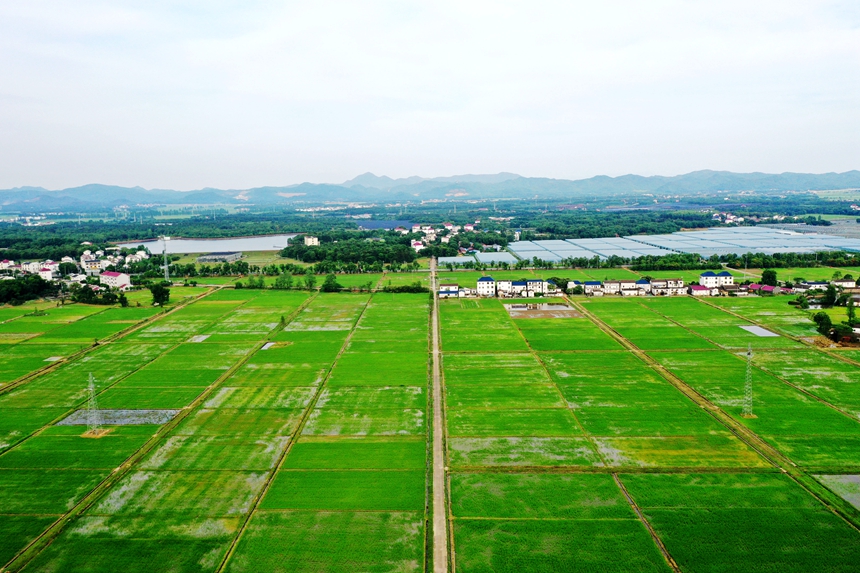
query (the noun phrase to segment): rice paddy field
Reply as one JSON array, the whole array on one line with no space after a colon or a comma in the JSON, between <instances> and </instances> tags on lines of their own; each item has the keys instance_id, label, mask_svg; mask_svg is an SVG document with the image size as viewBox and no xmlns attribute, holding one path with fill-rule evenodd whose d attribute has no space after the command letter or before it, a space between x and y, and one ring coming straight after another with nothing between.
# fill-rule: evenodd
<instances>
[{"instance_id":1,"label":"rice paddy field","mask_svg":"<svg viewBox=\"0 0 860 573\"><path fill-rule=\"evenodd\" d=\"M807 313L786 304L788 297L697 299L682 297L556 299L551 302L569 307L562 318L506 308L507 301L488 299L438 300L444 456L433 460L431 301L427 294L327 293L222 288L169 312L71 305L28 316L32 309L0 309L0 327L7 327L0 363L0 571L337 572L428 572L434 570L432 495L444 494L449 572L595 572L856 571L860 553L860 351L812 345L813 330ZM377 283L429 282L430 272L376 275ZM93 397L104 422L95 434L86 425ZM585 271L501 272L497 278L578 273ZM743 415L746 372L752 381L752 417ZM444 468L445 489L432 491L434 461ZM441 273L439 282L458 281L469 272Z\"/></svg>"}]
</instances>

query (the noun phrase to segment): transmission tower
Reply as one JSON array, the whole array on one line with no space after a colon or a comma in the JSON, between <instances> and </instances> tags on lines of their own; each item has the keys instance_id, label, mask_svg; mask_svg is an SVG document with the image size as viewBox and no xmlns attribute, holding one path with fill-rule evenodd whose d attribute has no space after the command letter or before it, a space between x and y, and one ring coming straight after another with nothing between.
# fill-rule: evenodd
<instances>
[{"instance_id":1,"label":"transmission tower","mask_svg":"<svg viewBox=\"0 0 860 573\"><path fill-rule=\"evenodd\" d=\"M101 419L100 412L97 405L95 387L95 380L91 372L89 375L87 413L87 434L95 436L101 433Z\"/></svg>"},{"instance_id":2,"label":"transmission tower","mask_svg":"<svg viewBox=\"0 0 860 573\"><path fill-rule=\"evenodd\" d=\"M754 418L753 409L752 369L752 356L751 345L748 345L747 360L745 381L744 388L744 394L742 416L745 418Z\"/></svg>"},{"instance_id":3,"label":"transmission tower","mask_svg":"<svg viewBox=\"0 0 860 573\"><path fill-rule=\"evenodd\" d=\"M167 236L162 236L163 244L163 256L164 280L168 282L170 281L169 276L169 264L167 250L167 243L171 238Z\"/></svg>"}]
</instances>

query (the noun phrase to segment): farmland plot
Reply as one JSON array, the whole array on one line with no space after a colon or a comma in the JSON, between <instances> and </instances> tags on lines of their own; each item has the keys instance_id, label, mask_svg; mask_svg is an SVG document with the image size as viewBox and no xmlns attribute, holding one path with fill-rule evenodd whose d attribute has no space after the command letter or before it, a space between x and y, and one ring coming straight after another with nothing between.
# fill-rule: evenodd
<instances>
[{"instance_id":1,"label":"farmland plot","mask_svg":"<svg viewBox=\"0 0 860 573\"><path fill-rule=\"evenodd\" d=\"M325 379L297 443L290 450L228 564L228 571L279 570L286 567L291 571L352 571L356 567L369 570L421 571L424 563L424 526L426 498L426 413L428 373L428 305L426 295L400 295L374 294L329 376Z\"/></svg>"},{"instance_id":2,"label":"farmland plot","mask_svg":"<svg viewBox=\"0 0 860 573\"><path fill-rule=\"evenodd\" d=\"M28 495L41 503L29 502L30 510L0 503L1 511L16 513L15 528L8 536L21 542L4 544L3 562L7 561L36 534L77 503L154 435L159 426L148 425L107 427L109 434L96 440L80 436L86 426L48 426L29 438L29 434L81 406L86 400L86 381L91 372L95 378L100 408L136 410L186 407L253 348L251 344L181 343L188 335L194 336L237 309L238 305L215 302L196 310L194 304L171 315L166 329L158 321L144 330L145 336L132 336L102 347L0 397L0 412L9 412L11 420L36 419L38 425L12 424L5 438L11 448L0 456L0 475L18 485L14 488L26 501ZM128 530L140 530L144 536L156 531L139 520L148 511L135 500L149 495L143 486L138 490L124 482L117 487L129 494L133 510L127 513L102 510L88 524L68 529L43 557L53 567L76 569L83 563L99 564L105 570L115 570L115 566L132 554L118 550L115 562L98 551L117 551L117 542ZM219 443L228 460L240 457L260 459L251 455L265 447L237 439L228 445ZM163 466L193 466L193 457L160 453ZM169 479L149 474L145 480L169 491ZM177 507L182 504L167 497L164 503ZM128 549L141 550L141 541L136 541ZM162 327L165 340L161 340L156 331ZM187 492L188 486L179 486L179 492ZM254 297L248 294L239 306ZM193 526L187 535L194 540ZM160 545L154 537L150 544ZM273 444L283 445L285 438ZM168 447L177 445L168 439ZM288 302L284 311L292 310ZM65 543L70 538L78 541Z\"/></svg>"},{"instance_id":3,"label":"farmland plot","mask_svg":"<svg viewBox=\"0 0 860 573\"><path fill-rule=\"evenodd\" d=\"M638 519L612 477L605 474L454 474L451 485L453 525L457 548L457 570L465 572L596 571L671 571L644 526Z\"/></svg>"},{"instance_id":4,"label":"farmland plot","mask_svg":"<svg viewBox=\"0 0 860 573\"><path fill-rule=\"evenodd\" d=\"M860 556L860 535L846 523L822 506L785 475L769 473L763 474L653 474L623 475L621 479L683 571L693 572L755 571L804 572L813 571L846 572L855 570Z\"/></svg>"},{"instance_id":5,"label":"farmland plot","mask_svg":"<svg viewBox=\"0 0 860 573\"><path fill-rule=\"evenodd\" d=\"M653 357L712 402L769 442L800 465L811 468L860 467L860 422L854 417L829 406L758 369L753 369L753 412L756 418L745 418L741 416L742 411L746 365L741 356L722 351L718 352L652 352Z\"/></svg>"}]
</instances>

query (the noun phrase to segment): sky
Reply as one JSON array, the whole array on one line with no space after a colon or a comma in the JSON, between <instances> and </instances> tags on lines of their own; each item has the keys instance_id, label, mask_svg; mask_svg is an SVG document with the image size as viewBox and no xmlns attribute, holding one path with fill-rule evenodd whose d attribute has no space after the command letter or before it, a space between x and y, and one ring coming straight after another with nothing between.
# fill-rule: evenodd
<instances>
[{"instance_id":1,"label":"sky","mask_svg":"<svg viewBox=\"0 0 860 573\"><path fill-rule=\"evenodd\" d=\"M394 177L510 172L526 176L577 179L600 175L673 175L701 169L776 172L840 172L860 168L860 2L771 0L631 1L354 1L59 1L0 2L0 189L28 185L56 189L91 183L178 189L231 188L344 181L366 171Z\"/></svg>"}]
</instances>

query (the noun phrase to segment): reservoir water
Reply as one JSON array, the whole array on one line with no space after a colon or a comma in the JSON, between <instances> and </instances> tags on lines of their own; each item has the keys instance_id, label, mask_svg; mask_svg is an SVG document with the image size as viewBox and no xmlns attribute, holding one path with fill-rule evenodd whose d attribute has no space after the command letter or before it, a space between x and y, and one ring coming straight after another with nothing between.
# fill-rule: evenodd
<instances>
[{"instance_id":1,"label":"reservoir water","mask_svg":"<svg viewBox=\"0 0 860 573\"><path fill-rule=\"evenodd\" d=\"M216 239L191 239L175 238L167 241L167 253L172 254L223 252L275 251L283 249L287 244L288 240L297 234L284 234L282 235L274 235ZM142 241L119 243L119 247L133 248L142 245L147 248L153 253L162 253L164 243L160 240L146 240Z\"/></svg>"}]
</instances>

